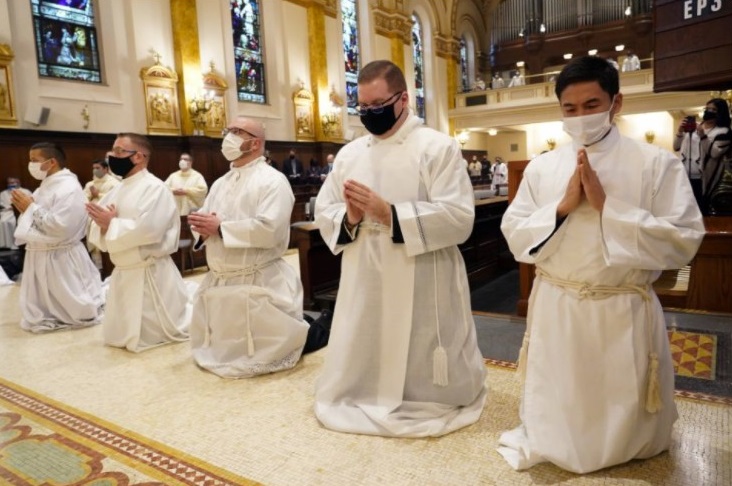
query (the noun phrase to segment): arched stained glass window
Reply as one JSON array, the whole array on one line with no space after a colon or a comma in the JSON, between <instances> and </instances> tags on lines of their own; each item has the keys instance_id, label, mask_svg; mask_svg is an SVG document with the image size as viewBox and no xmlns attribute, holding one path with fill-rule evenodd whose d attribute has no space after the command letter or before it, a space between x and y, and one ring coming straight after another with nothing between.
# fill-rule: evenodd
<instances>
[{"instance_id":1,"label":"arched stained glass window","mask_svg":"<svg viewBox=\"0 0 732 486\"><path fill-rule=\"evenodd\" d=\"M264 104L267 102L266 95L266 77L260 3L256 0L230 0L230 9L232 25L235 66L235 71L237 75L237 97L239 101Z\"/></svg>"},{"instance_id":2,"label":"arched stained glass window","mask_svg":"<svg viewBox=\"0 0 732 486\"><path fill-rule=\"evenodd\" d=\"M421 22L417 16L413 13L412 18L412 37L413 59L415 75L415 89L416 115L424 121L426 120L425 98L424 75L423 50L423 38Z\"/></svg>"},{"instance_id":3,"label":"arched stained glass window","mask_svg":"<svg viewBox=\"0 0 732 486\"><path fill-rule=\"evenodd\" d=\"M341 0L341 11L343 27L343 46L345 69L347 104L348 113L353 115L357 114L356 107L358 103L357 84L359 69L359 33L358 29L357 0Z\"/></svg>"},{"instance_id":4,"label":"arched stained glass window","mask_svg":"<svg viewBox=\"0 0 732 486\"><path fill-rule=\"evenodd\" d=\"M94 0L31 0L31 5L36 45L39 76L44 77L102 84L102 74L99 53L99 44L95 20Z\"/></svg>"},{"instance_id":5,"label":"arched stained glass window","mask_svg":"<svg viewBox=\"0 0 732 486\"><path fill-rule=\"evenodd\" d=\"M460 40L460 48L459 52L460 60L460 65L461 79L462 91L470 91L470 83L468 77L468 64L467 45L463 36Z\"/></svg>"}]
</instances>

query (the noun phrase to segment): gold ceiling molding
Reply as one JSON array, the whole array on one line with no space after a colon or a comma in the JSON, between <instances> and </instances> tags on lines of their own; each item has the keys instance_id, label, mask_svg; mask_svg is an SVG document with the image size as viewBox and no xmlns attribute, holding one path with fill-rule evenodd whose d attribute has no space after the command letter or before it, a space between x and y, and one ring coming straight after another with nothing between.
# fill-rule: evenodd
<instances>
[{"instance_id":1,"label":"gold ceiling molding","mask_svg":"<svg viewBox=\"0 0 732 486\"><path fill-rule=\"evenodd\" d=\"M333 18L337 18L338 11L338 0L285 0L291 3L307 8L314 6L320 6L323 10L325 15Z\"/></svg>"},{"instance_id":2,"label":"gold ceiling molding","mask_svg":"<svg viewBox=\"0 0 732 486\"><path fill-rule=\"evenodd\" d=\"M435 36L433 41L436 55L446 59L459 59L459 40L455 38L446 38L440 35Z\"/></svg>"},{"instance_id":3,"label":"gold ceiling molding","mask_svg":"<svg viewBox=\"0 0 732 486\"><path fill-rule=\"evenodd\" d=\"M401 11L387 10L375 7L372 12L376 33L389 37L397 37L405 44L411 44L411 37L412 21L410 16L405 14Z\"/></svg>"}]
</instances>

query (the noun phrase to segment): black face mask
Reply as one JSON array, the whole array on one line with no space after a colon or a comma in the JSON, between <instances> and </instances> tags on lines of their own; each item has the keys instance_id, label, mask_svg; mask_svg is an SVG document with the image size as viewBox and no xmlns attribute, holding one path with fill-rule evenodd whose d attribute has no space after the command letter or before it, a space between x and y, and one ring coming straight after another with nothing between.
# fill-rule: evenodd
<instances>
[{"instance_id":1,"label":"black face mask","mask_svg":"<svg viewBox=\"0 0 732 486\"><path fill-rule=\"evenodd\" d=\"M127 157L123 158L114 157L110 155L108 158L108 163L111 170L114 174L124 177L132 170L135 164L131 160L131 155Z\"/></svg>"},{"instance_id":2,"label":"black face mask","mask_svg":"<svg viewBox=\"0 0 732 486\"><path fill-rule=\"evenodd\" d=\"M705 110L703 113L703 120L706 121L711 120L715 120L717 117L717 113L713 111L709 110Z\"/></svg>"},{"instance_id":3,"label":"black face mask","mask_svg":"<svg viewBox=\"0 0 732 486\"><path fill-rule=\"evenodd\" d=\"M360 116L360 119L366 129L371 133L378 136L383 134L390 130L396 123L398 118L395 114L395 103L389 106L386 106L382 112L378 114L369 111L365 114Z\"/></svg>"}]
</instances>

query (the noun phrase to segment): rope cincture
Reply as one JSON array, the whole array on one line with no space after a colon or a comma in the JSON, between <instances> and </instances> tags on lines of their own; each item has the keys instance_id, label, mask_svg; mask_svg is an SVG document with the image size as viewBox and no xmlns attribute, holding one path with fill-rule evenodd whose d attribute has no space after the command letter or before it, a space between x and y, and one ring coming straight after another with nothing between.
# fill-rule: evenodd
<instances>
[{"instance_id":1,"label":"rope cincture","mask_svg":"<svg viewBox=\"0 0 732 486\"><path fill-rule=\"evenodd\" d=\"M435 300L434 298L435 308L436 332L438 345L433 352L433 384L444 387L449 384L448 369L448 361L446 349L442 345L440 332L438 303L437 294L438 289L437 280L437 261L436 252L432 252L433 254Z\"/></svg>"},{"instance_id":2,"label":"rope cincture","mask_svg":"<svg viewBox=\"0 0 732 486\"><path fill-rule=\"evenodd\" d=\"M580 299L586 298L596 300L604 299L613 295L628 293L638 293L645 302L646 314L646 324L649 348L645 406L646 411L650 413L658 413L663 407L660 395L660 387L658 377L658 354L654 351L650 285L643 286L628 284L618 286L590 285L586 283L570 281L552 277L537 267L536 272L537 278L541 278L547 282L565 289L574 290ZM519 354L518 371L522 386L525 381L526 373L526 366L530 336L528 327L523 339L521 350Z\"/></svg>"}]
</instances>

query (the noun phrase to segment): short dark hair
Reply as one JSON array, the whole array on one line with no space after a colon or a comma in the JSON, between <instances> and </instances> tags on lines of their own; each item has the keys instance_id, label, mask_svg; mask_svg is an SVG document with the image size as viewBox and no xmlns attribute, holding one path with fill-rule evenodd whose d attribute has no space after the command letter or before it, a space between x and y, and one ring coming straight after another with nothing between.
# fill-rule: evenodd
<instances>
[{"instance_id":1,"label":"short dark hair","mask_svg":"<svg viewBox=\"0 0 732 486\"><path fill-rule=\"evenodd\" d=\"M52 142L42 142L34 144L31 148L31 150L39 150L45 158L49 159L51 158L55 158L61 168L65 167L66 163L66 158L65 153L61 147L57 144Z\"/></svg>"},{"instance_id":2,"label":"short dark hair","mask_svg":"<svg viewBox=\"0 0 732 486\"><path fill-rule=\"evenodd\" d=\"M729 129L731 123L729 107L726 101L720 98L714 98L709 100L706 104L714 104L717 110L716 126L721 127L728 127Z\"/></svg>"},{"instance_id":3,"label":"short dark hair","mask_svg":"<svg viewBox=\"0 0 732 486\"><path fill-rule=\"evenodd\" d=\"M391 61L385 60L377 60L369 63L360 70L357 81L359 85L381 78L385 80L390 91L397 92L407 91L407 84L403 73L399 67Z\"/></svg>"},{"instance_id":4,"label":"short dark hair","mask_svg":"<svg viewBox=\"0 0 732 486\"><path fill-rule=\"evenodd\" d=\"M93 161L92 164L93 165L97 164L101 166L105 169L108 169L109 166L107 161L103 159L97 159Z\"/></svg>"},{"instance_id":5,"label":"short dark hair","mask_svg":"<svg viewBox=\"0 0 732 486\"><path fill-rule=\"evenodd\" d=\"M139 147L147 153L148 157L152 154L152 144L146 136L137 133L127 132L122 132L117 135L117 138L128 138L131 142Z\"/></svg>"},{"instance_id":6,"label":"short dark hair","mask_svg":"<svg viewBox=\"0 0 732 486\"><path fill-rule=\"evenodd\" d=\"M619 92L619 77L617 69L605 59L595 56L584 56L573 59L561 71L556 80L555 93L559 100L562 93L569 85L581 82L588 82L597 81L603 91L608 93L611 99Z\"/></svg>"}]
</instances>

